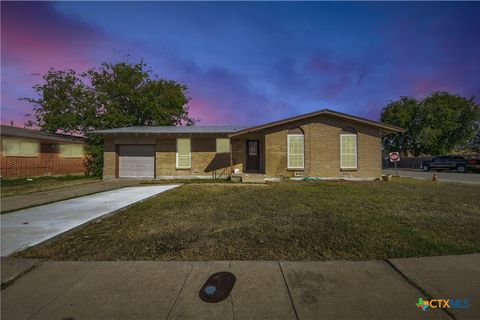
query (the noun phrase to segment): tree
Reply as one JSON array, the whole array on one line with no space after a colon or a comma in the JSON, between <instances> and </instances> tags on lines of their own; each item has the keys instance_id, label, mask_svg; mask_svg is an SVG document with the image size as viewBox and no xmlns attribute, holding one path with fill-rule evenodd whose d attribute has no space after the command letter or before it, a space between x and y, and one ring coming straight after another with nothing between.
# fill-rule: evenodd
<instances>
[{"instance_id":1,"label":"tree","mask_svg":"<svg viewBox=\"0 0 480 320\"><path fill-rule=\"evenodd\" d=\"M405 128L407 132L387 135L383 139L384 146L387 151L401 151L405 154L415 156L441 154L447 154L457 147L465 145L474 138L476 122L480 120L480 109L473 96L469 99L445 92L434 92L433 94L420 101L410 97L403 97L398 101L392 102L383 109L380 121Z\"/></svg>"},{"instance_id":2,"label":"tree","mask_svg":"<svg viewBox=\"0 0 480 320\"><path fill-rule=\"evenodd\" d=\"M62 71L51 69L43 77L44 83L35 85L34 90L38 93L38 98L22 98L34 105L35 120L27 122L27 126L36 126L45 131L53 133L59 131L84 135L87 139L87 148L88 160L86 164L90 173L98 175L102 174L103 160L103 140L100 136L90 135L88 131L128 126L155 125L192 125L196 121L188 116L188 89L186 85L169 80L162 79L152 74L152 70L142 61L135 63L124 62L114 63L103 63L99 69L93 68L82 74L77 74L74 70Z\"/></svg>"},{"instance_id":3,"label":"tree","mask_svg":"<svg viewBox=\"0 0 480 320\"><path fill-rule=\"evenodd\" d=\"M100 70L91 70L86 73L93 86L98 104L103 107L98 110L101 114L102 127L111 127L145 125L168 125L193 124L194 120L188 117L188 109L186 105L189 100L187 96L188 88L184 85L172 81L150 77L151 72L143 62L137 64L119 63L114 64L104 63Z\"/></svg>"},{"instance_id":4,"label":"tree","mask_svg":"<svg viewBox=\"0 0 480 320\"><path fill-rule=\"evenodd\" d=\"M476 122L474 127L475 133L473 137L468 141L467 145L462 148L462 149L467 150L470 152L479 154L480 152L480 120Z\"/></svg>"},{"instance_id":5,"label":"tree","mask_svg":"<svg viewBox=\"0 0 480 320\"><path fill-rule=\"evenodd\" d=\"M412 154L417 156L423 152L421 141L421 128L419 124L421 120L420 106L417 100L411 97L403 97L398 101L392 102L383 110L380 121L398 126L407 130L405 133L399 134L392 134L386 135L383 139L383 143L385 147L386 151L400 151L404 154Z\"/></svg>"},{"instance_id":6,"label":"tree","mask_svg":"<svg viewBox=\"0 0 480 320\"><path fill-rule=\"evenodd\" d=\"M461 145L466 145L469 140L475 135L475 122L480 119L479 107L475 102L474 98L467 99L458 95L452 95L446 92L436 92L423 100L422 104L423 108L424 118L423 127L424 137L426 141L428 154L444 154L448 153L453 149Z\"/></svg>"},{"instance_id":7,"label":"tree","mask_svg":"<svg viewBox=\"0 0 480 320\"><path fill-rule=\"evenodd\" d=\"M90 128L94 128L96 103L94 98L93 91L87 86L84 83L74 70L62 71L51 69L43 76L44 84L38 84L33 87L35 91L39 94L39 98L24 98L22 99L34 104L35 121L28 121L26 126L38 126L44 131L54 133L60 130L70 133L81 133L85 132Z\"/></svg>"}]
</instances>

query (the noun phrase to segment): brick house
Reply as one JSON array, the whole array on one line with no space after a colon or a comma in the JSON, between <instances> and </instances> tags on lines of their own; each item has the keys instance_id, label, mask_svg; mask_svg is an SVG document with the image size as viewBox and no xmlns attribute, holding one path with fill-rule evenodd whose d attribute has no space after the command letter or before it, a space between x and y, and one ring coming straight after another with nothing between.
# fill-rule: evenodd
<instances>
[{"instance_id":1,"label":"brick house","mask_svg":"<svg viewBox=\"0 0 480 320\"><path fill-rule=\"evenodd\" d=\"M85 172L83 146L84 148L84 138L61 134L54 134L28 129L2 125L0 129L1 145L1 153L0 164L2 177L28 177L50 175L80 174Z\"/></svg>"},{"instance_id":2,"label":"brick house","mask_svg":"<svg viewBox=\"0 0 480 320\"><path fill-rule=\"evenodd\" d=\"M374 179L381 176L382 159L381 154L381 134L400 132L404 129L378 122L325 109L318 111L253 127L231 126L158 126L128 127L93 132L104 136L104 178L210 178L228 177L231 173L257 173L267 178L290 177L349 178Z\"/></svg>"}]
</instances>

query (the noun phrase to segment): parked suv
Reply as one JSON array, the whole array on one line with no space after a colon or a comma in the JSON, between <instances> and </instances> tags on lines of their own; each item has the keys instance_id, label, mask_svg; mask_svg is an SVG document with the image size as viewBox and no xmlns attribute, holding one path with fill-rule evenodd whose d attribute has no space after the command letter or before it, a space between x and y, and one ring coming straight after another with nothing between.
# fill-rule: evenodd
<instances>
[{"instance_id":1,"label":"parked suv","mask_svg":"<svg viewBox=\"0 0 480 320\"><path fill-rule=\"evenodd\" d=\"M454 169L460 173L464 173L469 163L463 156L452 155L448 156L439 156L431 158L430 160L422 161L421 167L423 171L429 171L430 169L443 170L450 170Z\"/></svg>"}]
</instances>

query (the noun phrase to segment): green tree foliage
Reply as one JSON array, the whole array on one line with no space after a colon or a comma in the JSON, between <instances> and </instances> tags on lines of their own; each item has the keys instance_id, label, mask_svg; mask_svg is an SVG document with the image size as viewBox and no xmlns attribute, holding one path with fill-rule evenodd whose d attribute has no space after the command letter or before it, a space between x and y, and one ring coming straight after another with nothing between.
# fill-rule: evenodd
<instances>
[{"instance_id":1,"label":"green tree foliage","mask_svg":"<svg viewBox=\"0 0 480 320\"><path fill-rule=\"evenodd\" d=\"M387 105L383 110L381 116L382 122L405 128L407 132L387 135L382 139L386 151L399 151L412 156L447 154L457 147L468 145L476 135L475 127L480 118L480 109L473 96L469 99L445 92L436 92L420 101L410 97L404 97Z\"/></svg>"},{"instance_id":2,"label":"green tree foliage","mask_svg":"<svg viewBox=\"0 0 480 320\"><path fill-rule=\"evenodd\" d=\"M89 134L88 131L128 126L155 125L193 125L196 121L188 116L188 89L185 85L169 80L162 79L153 74L144 61L136 63L123 62L115 63L103 63L100 68L93 68L82 74L77 74L74 70L62 71L51 69L43 77L44 82L34 86L34 91L38 94L38 98L22 98L34 105L35 119L26 124L30 126L36 126L45 131L54 133L58 131L86 135L88 160L86 164L90 173L98 175L102 174L103 160L103 140L100 136Z\"/></svg>"},{"instance_id":3,"label":"green tree foliage","mask_svg":"<svg viewBox=\"0 0 480 320\"><path fill-rule=\"evenodd\" d=\"M398 126L407 130L407 131L401 134L394 134L386 135L383 139L383 143L387 151L401 151L405 154L411 153L415 155L422 153L421 137L421 128L418 124L421 122L420 107L418 102L414 98L408 97L402 97L399 101L392 102L382 111L381 118L382 122Z\"/></svg>"},{"instance_id":4,"label":"green tree foliage","mask_svg":"<svg viewBox=\"0 0 480 320\"><path fill-rule=\"evenodd\" d=\"M87 131L90 128L94 128L96 103L94 99L93 90L84 84L81 77L74 70L62 71L51 69L43 77L44 83L35 85L33 88L39 94L39 98L23 98L34 105L35 120L27 123L28 126L39 126L42 130L53 133L59 130L66 132L75 132L79 133Z\"/></svg>"},{"instance_id":5,"label":"green tree foliage","mask_svg":"<svg viewBox=\"0 0 480 320\"><path fill-rule=\"evenodd\" d=\"M464 148L464 149L468 149L470 152L477 153L477 154L480 153L480 120L475 123L475 133L473 138L469 140L468 144Z\"/></svg>"}]
</instances>

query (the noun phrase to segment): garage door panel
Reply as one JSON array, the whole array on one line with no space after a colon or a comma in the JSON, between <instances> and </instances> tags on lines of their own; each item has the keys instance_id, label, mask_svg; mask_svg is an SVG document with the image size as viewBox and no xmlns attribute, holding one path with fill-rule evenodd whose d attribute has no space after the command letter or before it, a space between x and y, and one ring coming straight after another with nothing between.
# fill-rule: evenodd
<instances>
[{"instance_id":1,"label":"garage door panel","mask_svg":"<svg viewBox=\"0 0 480 320\"><path fill-rule=\"evenodd\" d=\"M155 146L151 145L119 145L119 177L124 178L154 178L155 164Z\"/></svg>"},{"instance_id":2,"label":"garage door panel","mask_svg":"<svg viewBox=\"0 0 480 320\"><path fill-rule=\"evenodd\" d=\"M119 148L119 155L122 156L145 157L154 156L155 154L155 146L153 145L120 145Z\"/></svg>"}]
</instances>

